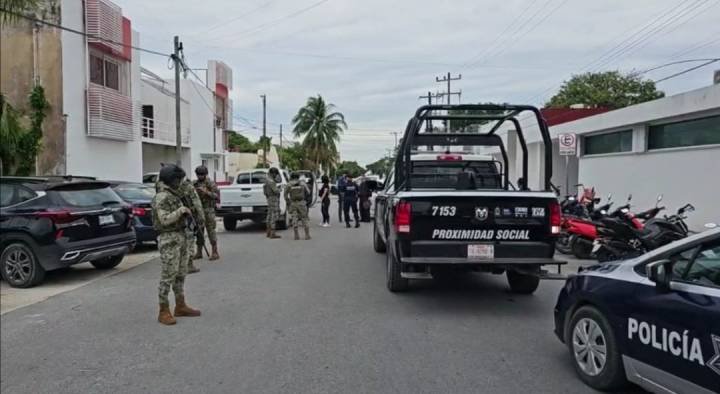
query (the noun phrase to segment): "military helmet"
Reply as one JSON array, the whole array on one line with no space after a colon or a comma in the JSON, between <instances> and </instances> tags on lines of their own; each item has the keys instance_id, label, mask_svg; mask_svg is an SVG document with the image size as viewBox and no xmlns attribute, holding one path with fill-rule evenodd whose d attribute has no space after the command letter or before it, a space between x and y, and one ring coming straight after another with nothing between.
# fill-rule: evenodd
<instances>
[{"instance_id":1,"label":"military helmet","mask_svg":"<svg viewBox=\"0 0 720 394\"><path fill-rule=\"evenodd\" d=\"M159 176L159 180L168 185L177 185L186 175L184 170L180 167L174 164L166 164L160 169Z\"/></svg>"},{"instance_id":2,"label":"military helmet","mask_svg":"<svg viewBox=\"0 0 720 394\"><path fill-rule=\"evenodd\" d=\"M273 167L271 167L268 171L269 174L275 176L279 175L279 170L277 168Z\"/></svg>"},{"instance_id":3,"label":"military helmet","mask_svg":"<svg viewBox=\"0 0 720 394\"><path fill-rule=\"evenodd\" d=\"M196 167L195 171L196 175L200 176L203 175L207 175L208 173L208 168L203 165L199 165L201 166Z\"/></svg>"}]
</instances>

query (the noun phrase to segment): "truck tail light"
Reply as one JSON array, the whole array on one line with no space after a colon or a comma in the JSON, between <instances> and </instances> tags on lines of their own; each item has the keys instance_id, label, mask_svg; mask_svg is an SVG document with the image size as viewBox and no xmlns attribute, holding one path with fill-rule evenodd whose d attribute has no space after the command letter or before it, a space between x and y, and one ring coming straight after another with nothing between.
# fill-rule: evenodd
<instances>
[{"instance_id":1,"label":"truck tail light","mask_svg":"<svg viewBox=\"0 0 720 394\"><path fill-rule=\"evenodd\" d=\"M441 154L443 155L439 155L435 158L439 161L462 161L463 157L462 155L454 154Z\"/></svg>"},{"instance_id":2,"label":"truck tail light","mask_svg":"<svg viewBox=\"0 0 720 394\"><path fill-rule=\"evenodd\" d=\"M552 201L549 206L549 215L551 231L552 234L558 234L561 232L562 216L560 206L557 201Z\"/></svg>"},{"instance_id":3,"label":"truck tail light","mask_svg":"<svg viewBox=\"0 0 720 394\"><path fill-rule=\"evenodd\" d=\"M395 221L396 231L399 233L410 233L412 207L410 203L405 201L401 201L396 205L395 216Z\"/></svg>"}]
</instances>

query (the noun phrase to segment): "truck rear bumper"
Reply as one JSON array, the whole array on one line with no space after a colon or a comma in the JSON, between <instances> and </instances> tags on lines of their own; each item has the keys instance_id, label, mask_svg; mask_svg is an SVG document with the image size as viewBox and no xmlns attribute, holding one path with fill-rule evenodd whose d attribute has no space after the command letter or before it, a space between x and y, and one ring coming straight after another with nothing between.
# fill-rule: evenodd
<instances>
[{"instance_id":1,"label":"truck rear bumper","mask_svg":"<svg viewBox=\"0 0 720 394\"><path fill-rule=\"evenodd\" d=\"M506 258L484 259L480 259L457 257L402 257L401 262L405 264L451 264L492 265L501 265L505 266L512 265L563 265L567 263L566 261L559 261L552 258Z\"/></svg>"}]
</instances>

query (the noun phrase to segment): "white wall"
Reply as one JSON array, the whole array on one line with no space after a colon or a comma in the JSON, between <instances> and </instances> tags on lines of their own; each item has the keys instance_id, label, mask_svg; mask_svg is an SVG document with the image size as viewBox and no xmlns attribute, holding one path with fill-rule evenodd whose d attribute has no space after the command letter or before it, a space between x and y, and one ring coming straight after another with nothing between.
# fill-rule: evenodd
<instances>
[{"instance_id":1,"label":"white wall","mask_svg":"<svg viewBox=\"0 0 720 394\"><path fill-rule=\"evenodd\" d=\"M88 55L84 36L62 30L63 113L67 114L67 174L93 176L104 179L118 180L141 181L142 171L139 129L134 141L117 141L87 136L86 91L88 80L87 65ZM61 1L61 11L63 26L84 31L84 20L83 1ZM140 103L140 53L133 49L132 54L130 88L133 103ZM132 44L139 46L139 35L133 31ZM139 117L139 112L135 115Z\"/></svg>"},{"instance_id":2,"label":"white wall","mask_svg":"<svg viewBox=\"0 0 720 394\"><path fill-rule=\"evenodd\" d=\"M214 103L214 96L206 87L191 80L183 80L180 87L181 95L187 99L190 104L191 149L191 155L189 165L183 162L186 167L193 170L202 163L202 159L201 154L215 153L214 136L218 138L217 142L220 147L222 136L216 134L215 126ZM221 169L217 179L224 179L224 173ZM222 157L218 157L222 169L224 165ZM213 159L208 159L208 165L212 164ZM217 153L223 153L220 148ZM213 173L209 175L213 178Z\"/></svg>"},{"instance_id":3,"label":"white wall","mask_svg":"<svg viewBox=\"0 0 720 394\"><path fill-rule=\"evenodd\" d=\"M155 127L165 127L171 130L175 133L176 118L175 113L175 108L174 85L170 86L171 84L165 83L164 87L167 91L164 92L152 84L162 86L161 82L157 81L149 82L141 80L141 99L142 105L152 105L154 113L154 120L161 124ZM188 102L183 96L181 99L181 125L191 121L190 107Z\"/></svg>"},{"instance_id":4,"label":"white wall","mask_svg":"<svg viewBox=\"0 0 720 394\"><path fill-rule=\"evenodd\" d=\"M697 210L688 216L688 224L692 229L701 230L703 224L709 222L720 222L720 206L719 202L720 185L717 180L720 173L720 147L650 152L639 154L626 154L596 157L588 156L580 158L579 181L588 185L593 185L603 197L612 192L616 203L624 200L629 192L633 194L632 204L637 212L653 207L658 194L664 194L662 205L667 207L667 214L674 213L678 208L687 203L693 204Z\"/></svg>"},{"instance_id":5,"label":"white wall","mask_svg":"<svg viewBox=\"0 0 720 394\"><path fill-rule=\"evenodd\" d=\"M143 174L154 172L158 172L161 167L161 163L175 163L176 159L174 147L151 143L142 143L142 167ZM183 153L182 158L184 163L189 162L190 156L190 149L183 149ZM190 174L193 169L185 168L186 173Z\"/></svg>"}]
</instances>

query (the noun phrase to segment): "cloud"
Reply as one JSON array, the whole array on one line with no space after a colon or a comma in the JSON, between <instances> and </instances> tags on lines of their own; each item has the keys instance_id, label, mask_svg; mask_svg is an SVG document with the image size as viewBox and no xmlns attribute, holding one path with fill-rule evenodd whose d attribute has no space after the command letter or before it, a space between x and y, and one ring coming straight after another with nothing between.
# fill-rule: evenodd
<instances>
[{"instance_id":1,"label":"cloud","mask_svg":"<svg viewBox=\"0 0 720 394\"><path fill-rule=\"evenodd\" d=\"M435 76L450 72L464 75L452 88L462 90L462 102L496 101L541 104L572 74L590 70L641 70L671 61L671 56L720 36L716 21L720 1L679 3L671 0L610 0L599 2L552 0L509 0L498 2L463 0L430 1L426 0L361 1L331 0L292 18L282 19L318 1L314 0L241 2L228 0L206 2L159 0L116 0L141 35L141 45L170 52L175 33L182 38L189 63L196 67L204 67L208 59L221 59L233 68L235 113L257 122L261 119L260 94L268 94L268 117L274 132L281 122L290 133L292 116L309 96L320 94L345 114L351 129L340 145L342 158L367 164L381 157L395 142L389 131L401 131L420 102L417 96L446 88L435 82ZM670 95L710 84L712 68L708 67L659 84ZM143 54L143 65L157 73L171 78L166 59ZM720 41L685 54L681 58L718 57ZM603 65L604 54L615 52L647 34L648 38ZM657 79L685 68L683 64L647 74ZM248 129L248 135L257 135L258 130ZM246 123L236 121L237 125L247 129Z\"/></svg>"}]
</instances>

